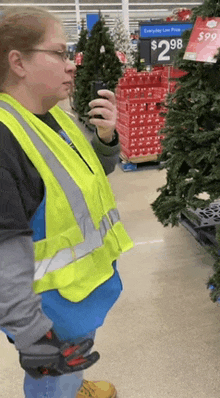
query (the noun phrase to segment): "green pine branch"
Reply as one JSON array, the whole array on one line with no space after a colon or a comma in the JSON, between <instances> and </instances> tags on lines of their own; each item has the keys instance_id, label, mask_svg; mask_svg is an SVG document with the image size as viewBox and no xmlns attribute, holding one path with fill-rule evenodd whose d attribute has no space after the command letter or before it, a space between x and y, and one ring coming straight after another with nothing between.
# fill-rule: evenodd
<instances>
[{"instance_id":1,"label":"green pine branch","mask_svg":"<svg viewBox=\"0 0 220 398\"><path fill-rule=\"evenodd\" d=\"M88 37L88 30L83 27L85 26L83 26L80 32L79 40L78 41L76 47L76 53L81 52L83 52L83 54L85 50Z\"/></svg>"},{"instance_id":2,"label":"green pine branch","mask_svg":"<svg viewBox=\"0 0 220 398\"><path fill-rule=\"evenodd\" d=\"M158 189L159 195L152 204L152 208L159 221L165 226L171 225L175 226L179 225L181 212L190 214L190 209L205 208L215 200L220 198L220 55L216 56L218 61L214 64L184 60L183 58L191 31L186 31L183 35L183 48L179 51L175 60L175 67L187 72L186 76L176 79L177 89L174 93L169 95L166 102L165 125L161 132L166 138L162 141L163 149L160 159L163 163L161 169L167 170L166 184ZM220 295L220 229L218 229L216 235L219 248L215 249L215 255L214 274L209 281L214 287L211 293L211 297L214 302ZM212 0L206 0L203 4L193 10L192 22L196 21L197 16L208 17L220 17L220 1ZM207 200L200 199L199 195L205 192L208 196Z\"/></svg>"}]
</instances>

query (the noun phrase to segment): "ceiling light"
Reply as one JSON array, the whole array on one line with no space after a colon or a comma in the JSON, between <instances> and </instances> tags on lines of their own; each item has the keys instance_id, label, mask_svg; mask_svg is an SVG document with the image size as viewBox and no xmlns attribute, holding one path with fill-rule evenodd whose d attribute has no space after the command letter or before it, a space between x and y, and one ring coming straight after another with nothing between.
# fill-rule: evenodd
<instances>
[{"instance_id":1,"label":"ceiling light","mask_svg":"<svg viewBox=\"0 0 220 398\"><path fill-rule=\"evenodd\" d=\"M130 12L169 12L172 10L166 9L130 9ZM76 11L72 10L49 10L49 12L58 13L72 13ZM109 14L111 12L117 13L115 12L121 12L123 11L118 9L116 10L108 10ZM97 8L98 9L90 10L89 11L90 12L97 12L101 10ZM88 10L82 10L81 8L80 13L83 13L88 12ZM102 9L101 11L103 11Z\"/></svg>"},{"instance_id":2,"label":"ceiling light","mask_svg":"<svg viewBox=\"0 0 220 398\"><path fill-rule=\"evenodd\" d=\"M13 6L54 6L58 7L62 6L67 7L75 7L75 3L24 3L2 3L0 6L8 7ZM155 6L162 6L167 5L165 6L172 5L170 6L178 5L182 5L180 6L187 5L200 5L204 2L200 1L202 2L179 2L177 3L171 2L155 3ZM141 3L129 3L129 6L141 6L139 5L148 6L152 6L153 2L149 3L143 2ZM122 3L111 3L113 4L105 3L98 3L98 6L122 6ZM80 3L79 6L94 6L94 3Z\"/></svg>"}]
</instances>

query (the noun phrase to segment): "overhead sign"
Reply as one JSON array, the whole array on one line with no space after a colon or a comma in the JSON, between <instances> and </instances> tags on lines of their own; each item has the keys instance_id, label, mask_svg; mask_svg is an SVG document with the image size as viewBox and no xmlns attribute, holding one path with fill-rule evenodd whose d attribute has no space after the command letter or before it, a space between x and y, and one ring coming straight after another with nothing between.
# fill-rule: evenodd
<instances>
[{"instance_id":1,"label":"overhead sign","mask_svg":"<svg viewBox=\"0 0 220 398\"><path fill-rule=\"evenodd\" d=\"M177 51L183 48L182 35L185 30L192 29L193 25L192 23L184 22L170 22L172 23L146 24L140 24L140 46L141 58L145 60L145 65L166 64L172 64L176 55Z\"/></svg>"},{"instance_id":2,"label":"overhead sign","mask_svg":"<svg viewBox=\"0 0 220 398\"><path fill-rule=\"evenodd\" d=\"M100 17L99 14L90 14L90 13L86 15L87 24L87 28L89 32L91 31L93 27L96 23L97 22L98 22Z\"/></svg>"},{"instance_id":3,"label":"overhead sign","mask_svg":"<svg viewBox=\"0 0 220 398\"><path fill-rule=\"evenodd\" d=\"M187 60L192 60L196 61L205 62L216 63L216 59L214 57L217 53L220 46L220 18L211 17L203 19L200 17L198 17L195 24L183 58Z\"/></svg>"},{"instance_id":4,"label":"overhead sign","mask_svg":"<svg viewBox=\"0 0 220 398\"><path fill-rule=\"evenodd\" d=\"M192 23L183 23L177 22L179 23L172 22L174 23L154 24L140 24L140 38L151 38L172 37L181 37L183 32L188 29L192 29L193 25Z\"/></svg>"}]
</instances>

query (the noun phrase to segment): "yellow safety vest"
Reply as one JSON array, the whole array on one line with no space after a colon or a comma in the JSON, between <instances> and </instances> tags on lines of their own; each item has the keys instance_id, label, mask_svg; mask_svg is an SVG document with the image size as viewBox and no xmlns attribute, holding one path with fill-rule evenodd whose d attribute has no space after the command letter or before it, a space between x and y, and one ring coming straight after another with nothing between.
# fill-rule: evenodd
<instances>
[{"instance_id":1,"label":"yellow safety vest","mask_svg":"<svg viewBox=\"0 0 220 398\"><path fill-rule=\"evenodd\" d=\"M63 297L73 302L78 302L84 299L95 289L110 278L114 273L112 262L118 258L121 253L126 251L133 247L133 243L127 234L120 220L113 194L110 185L102 167L93 149L81 132L70 118L56 105L50 112L75 145L92 170L92 172L85 163L61 137L37 117L26 109L17 101L9 95L0 93L0 120L8 127L40 174L46 188L46 238L34 243L35 251L35 273L33 287L35 292L39 293L56 288Z\"/></svg>"}]
</instances>

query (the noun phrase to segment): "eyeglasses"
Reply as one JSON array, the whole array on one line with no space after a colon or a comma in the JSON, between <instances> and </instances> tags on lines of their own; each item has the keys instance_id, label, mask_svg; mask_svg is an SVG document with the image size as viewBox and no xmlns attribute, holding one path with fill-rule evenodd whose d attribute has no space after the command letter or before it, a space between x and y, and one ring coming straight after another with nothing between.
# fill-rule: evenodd
<instances>
[{"instance_id":1,"label":"eyeglasses","mask_svg":"<svg viewBox=\"0 0 220 398\"><path fill-rule=\"evenodd\" d=\"M68 58L69 60L69 55L68 51L56 50L57 51L53 50L39 49L29 49L31 50L26 50L22 52L46 52L58 55L62 60L64 63Z\"/></svg>"}]
</instances>

